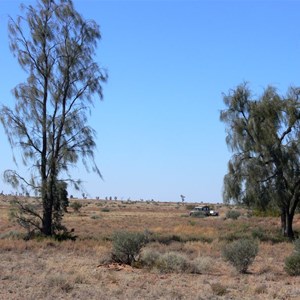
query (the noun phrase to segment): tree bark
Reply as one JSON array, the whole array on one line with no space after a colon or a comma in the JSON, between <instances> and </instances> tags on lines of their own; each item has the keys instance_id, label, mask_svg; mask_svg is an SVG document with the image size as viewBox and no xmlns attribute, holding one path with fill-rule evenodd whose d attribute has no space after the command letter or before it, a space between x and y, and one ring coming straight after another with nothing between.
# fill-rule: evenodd
<instances>
[{"instance_id":1,"label":"tree bark","mask_svg":"<svg viewBox=\"0 0 300 300\"><path fill-rule=\"evenodd\" d=\"M286 212L285 208L282 208L281 211L281 227L282 235L285 236L286 236Z\"/></svg>"},{"instance_id":2,"label":"tree bark","mask_svg":"<svg viewBox=\"0 0 300 300\"><path fill-rule=\"evenodd\" d=\"M51 236L52 234L52 207L51 198L50 200L47 196L47 199L43 199L43 214L42 229L42 233L47 236Z\"/></svg>"},{"instance_id":3,"label":"tree bark","mask_svg":"<svg viewBox=\"0 0 300 300\"><path fill-rule=\"evenodd\" d=\"M293 221L294 213L289 213L287 210L286 215L286 235L289 239L293 240L294 238L293 225Z\"/></svg>"},{"instance_id":4,"label":"tree bark","mask_svg":"<svg viewBox=\"0 0 300 300\"><path fill-rule=\"evenodd\" d=\"M289 210L285 208L282 208L281 213L281 224L282 234L290 239L294 239L293 224L293 222L294 212L289 212Z\"/></svg>"},{"instance_id":5,"label":"tree bark","mask_svg":"<svg viewBox=\"0 0 300 300\"><path fill-rule=\"evenodd\" d=\"M52 227L53 220L52 216L53 206L53 199L52 199L50 194L49 193L49 189L47 181L47 179L44 179L42 185L42 196L43 208L42 227L42 233L47 236L51 236L53 233Z\"/></svg>"}]
</instances>

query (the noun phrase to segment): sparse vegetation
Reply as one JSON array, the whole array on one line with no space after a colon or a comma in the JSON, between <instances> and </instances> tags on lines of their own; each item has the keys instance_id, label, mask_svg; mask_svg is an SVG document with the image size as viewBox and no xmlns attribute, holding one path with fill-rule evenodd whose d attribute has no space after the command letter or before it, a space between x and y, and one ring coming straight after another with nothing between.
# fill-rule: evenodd
<instances>
[{"instance_id":1,"label":"sparse vegetation","mask_svg":"<svg viewBox=\"0 0 300 300\"><path fill-rule=\"evenodd\" d=\"M289 275L294 276L299 276L300 274L300 252L296 252L286 258L285 263L285 270Z\"/></svg>"},{"instance_id":2,"label":"sparse vegetation","mask_svg":"<svg viewBox=\"0 0 300 300\"><path fill-rule=\"evenodd\" d=\"M106 207L105 207L101 209L101 212L110 212L110 209Z\"/></svg>"},{"instance_id":3,"label":"sparse vegetation","mask_svg":"<svg viewBox=\"0 0 300 300\"><path fill-rule=\"evenodd\" d=\"M190 268L190 263L187 257L184 255L180 253L174 252L167 252L166 254L160 255L155 263L155 266L162 272L168 273L171 272L189 272Z\"/></svg>"},{"instance_id":4,"label":"sparse vegetation","mask_svg":"<svg viewBox=\"0 0 300 300\"><path fill-rule=\"evenodd\" d=\"M192 212L190 215L191 217L198 218L203 218L207 217L207 213L204 211L194 211L196 212Z\"/></svg>"},{"instance_id":5,"label":"sparse vegetation","mask_svg":"<svg viewBox=\"0 0 300 300\"><path fill-rule=\"evenodd\" d=\"M239 211L235 210L228 210L226 214L226 218L236 220L240 217L241 213Z\"/></svg>"},{"instance_id":6,"label":"sparse vegetation","mask_svg":"<svg viewBox=\"0 0 300 300\"><path fill-rule=\"evenodd\" d=\"M136 262L142 248L146 244L147 240L145 233L133 232L123 231L119 231L114 233L112 238L113 246L112 253L112 257L113 261L130 265L134 262Z\"/></svg>"},{"instance_id":7,"label":"sparse vegetation","mask_svg":"<svg viewBox=\"0 0 300 300\"><path fill-rule=\"evenodd\" d=\"M214 295L221 296L225 295L227 292L227 288L223 284L216 282L217 283L213 283L210 285Z\"/></svg>"},{"instance_id":8,"label":"sparse vegetation","mask_svg":"<svg viewBox=\"0 0 300 300\"><path fill-rule=\"evenodd\" d=\"M254 260L258 252L258 244L254 240L248 239L241 239L225 245L222 250L222 254L225 260L232 264L236 269L238 272L242 273L246 273L247 270Z\"/></svg>"},{"instance_id":9,"label":"sparse vegetation","mask_svg":"<svg viewBox=\"0 0 300 300\"><path fill-rule=\"evenodd\" d=\"M178 296L189 299L210 299L221 296L223 289L227 298L250 298L254 295L267 299L291 297L297 293L299 276L292 276L288 278L290 285L286 286L282 280L286 254L295 251L291 243L284 239L275 244L273 239L281 235L274 229L277 219L272 217L264 218L254 216L248 219L240 218L234 222L219 218L186 219L181 217L182 212L186 212L185 208L176 209L177 203L160 203L156 205L138 202L127 205L119 201L103 202L103 207L110 209L110 213L101 213L100 201L71 199L70 204L77 201L83 204L79 213L74 213L71 207L65 217L66 226L73 229L77 237L76 241L66 239L63 234L56 239L37 236L27 242L22 239L26 236L26 231L15 224L9 222L8 213L10 208L9 199L2 201L0 196L0 232L1 270L0 291L6 300L13 294L15 298L20 298L24 295L20 291L25 289L28 297L36 299L59 298L69 299L89 297L95 299L100 298L142 298L157 298L172 299ZM219 256L223 245L246 238L255 238L260 245L259 258L254 260L246 277L240 277L225 260ZM146 241L137 251L131 264L117 263L112 258L114 233L121 230L131 233L139 233L145 237ZM224 216L231 207L218 206L219 213ZM251 282L251 286L241 284L241 280ZM299 224L300 216L296 215L295 224ZM213 286L222 278L221 286ZM28 204L34 203L34 199L27 199ZM189 223L190 220L196 223L192 227ZM61 260L57 260L57 253L60 253ZM238 208L242 213L248 209ZM299 243L295 240L295 249Z\"/></svg>"},{"instance_id":10,"label":"sparse vegetation","mask_svg":"<svg viewBox=\"0 0 300 300\"><path fill-rule=\"evenodd\" d=\"M81 202L77 201L73 201L70 205L70 206L74 211L74 212L78 213L82 207L83 206Z\"/></svg>"},{"instance_id":11,"label":"sparse vegetation","mask_svg":"<svg viewBox=\"0 0 300 300\"><path fill-rule=\"evenodd\" d=\"M294 253L287 257L285 261L285 270L289 275L294 276L299 276L300 274L300 239L296 239L294 243Z\"/></svg>"}]
</instances>

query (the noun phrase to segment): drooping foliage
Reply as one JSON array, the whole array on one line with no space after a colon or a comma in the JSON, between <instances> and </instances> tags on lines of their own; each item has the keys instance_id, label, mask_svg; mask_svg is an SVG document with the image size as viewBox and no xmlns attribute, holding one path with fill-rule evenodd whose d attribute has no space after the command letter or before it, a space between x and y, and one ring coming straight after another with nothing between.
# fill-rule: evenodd
<instances>
[{"instance_id":1,"label":"drooping foliage","mask_svg":"<svg viewBox=\"0 0 300 300\"><path fill-rule=\"evenodd\" d=\"M36 6L23 6L23 14L16 19L10 18L9 25L10 48L22 68L27 74L27 80L14 88L13 93L16 102L14 108L3 106L0 112L0 117L11 146L20 148L24 164L30 167L31 174L29 178L11 170L7 170L5 174L6 180L25 189L31 188L41 196L43 206L41 230L45 235L53 235L55 228L53 219L60 220L63 204L57 202L62 176L66 176L77 188L80 181L72 180L69 170L81 159L86 168L92 167L92 170L101 175L94 161L95 139L95 132L87 123L90 111L93 106L94 96L102 99L102 83L106 81L107 77L106 73L95 60L95 52L97 44L101 37L99 27L94 21L86 21L75 9L71 0L38 0Z\"/></svg>"},{"instance_id":2,"label":"drooping foliage","mask_svg":"<svg viewBox=\"0 0 300 300\"><path fill-rule=\"evenodd\" d=\"M290 88L286 96L280 96L274 87L269 87L258 97L253 96L247 84L242 84L224 96L224 102L227 108L220 113L220 120L225 123L227 135L226 142L233 154L228 164L228 172L224 179L224 202L233 201L262 209L266 209L271 206L277 206L281 212L282 227L284 234L292 238L293 234L292 224L295 211L300 199L300 104L299 100L300 90L296 88Z\"/></svg>"}]
</instances>

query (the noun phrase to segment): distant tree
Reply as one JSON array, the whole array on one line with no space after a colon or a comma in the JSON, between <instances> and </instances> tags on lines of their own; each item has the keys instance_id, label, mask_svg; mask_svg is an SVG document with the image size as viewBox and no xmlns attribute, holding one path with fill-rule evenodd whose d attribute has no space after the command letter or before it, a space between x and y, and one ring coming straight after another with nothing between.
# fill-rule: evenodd
<instances>
[{"instance_id":1,"label":"distant tree","mask_svg":"<svg viewBox=\"0 0 300 300\"><path fill-rule=\"evenodd\" d=\"M185 199L185 196L184 195L180 195L182 203L184 203Z\"/></svg>"},{"instance_id":2,"label":"distant tree","mask_svg":"<svg viewBox=\"0 0 300 300\"><path fill-rule=\"evenodd\" d=\"M92 170L101 175L94 161L95 138L95 131L87 125L88 115L94 99L93 94L102 99L102 82L106 81L107 75L94 60L97 43L101 38L98 24L93 21L86 21L74 8L71 0L39 0L35 6L23 6L23 15L14 20L10 17L9 26L10 47L22 68L28 75L26 82L20 84L14 88L13 92L16 102L14 109L3 105L0 114L0 118L12 147L18 146L21 150L24 164L30 166L31 174L30 178L23 177L17 172L10 170L5 171L5 179L14 186L18 185L25 190L29 188L34 189L42 198L42 213L38 218L41 223L39 229L46 236L54 235L57 225L54 220L64 205L59 202L63 198L57 196L60 192L60 178L65 175L78 189L80 181L72 180L68 171L82 158L83 163L88 170L88 162L92 162Z\"/></svg>"},{"instance_id":3,"label":"distant tree","mask_svg":"<svg viewBox=\"0 0 300 300\"><path fill-rule=\"evenodd\" d=\"M226 203L233 201L264 209L275 205L280 209L283 234L290 238L294 238L293 225L294 214L300 199L300 98L300 89L291 88L285 97L280 96L274 87L268 87L260 97L254 99L251 92L246 84L242 84L224 96L224 102L227 108L221 112L220 118L226 125L227 136L226 141L230 149L234 153L228 164L228 173L224 179L224 199Z\"/></svg>"}]
</instances>

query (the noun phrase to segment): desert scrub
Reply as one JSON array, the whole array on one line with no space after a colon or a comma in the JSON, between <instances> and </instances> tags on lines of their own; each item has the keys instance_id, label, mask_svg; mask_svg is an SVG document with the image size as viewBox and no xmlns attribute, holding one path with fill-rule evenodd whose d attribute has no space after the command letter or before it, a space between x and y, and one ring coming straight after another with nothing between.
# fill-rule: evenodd
<instances>
[{"instance_id":1,"label":"desert scrub","mask_svg":"<svg viewBox=\"0 0 300 300\"><path fill-rule=\"evenodd\" d=\"M191 262L191 273L199 274L203 274L208 272L211 271L212 267L214 264L214 262L212 258L204 256L200 256L196 258Z\"/></svg>"},{"instance_id":2,"label":"desert scrub","mask_svg":"<svg viewBox=\"0 0 300 300\"><path fill-rule=\"evenodd\" d=\"M25 235L26 234L17 231L11 230L12 231L5 232L0 234L0 239L24 239Z\"/></svg>"},{"instance_id":3,"label":"desert scrub","mask_svg":"<svg viewBox=\"0 0 300 300\"><path fill-rule=\"evenodd\" d=\"M193 212L189 215L192 217L197 218L203 218L207 217L207 213L204 211L195 211L197 212Z\"/></svg>"},{"instance_id":4,"label":"desert scrub","mask_svg":"<svg viewBox=\"0 0 300 300\"><path fill-rule=\"evenodd\" d=\"M159 257L156 263L156 266L160 271L165 273L176 272L180 273L181 272L186 272L190 273L191 267L190 263L188 259L185 255L175 252L167 252Z\"/></svg>"},{"instance_id":5,"label":"desert scrub","mask_svg":"<svg viewBox=\"0 0 300 300\"><path fill-rule=\"evenodd\" d=\"M152 249L144 249L141 255L140 262L141 262L143 266L145 266L149 268L151 268L155 267L159 259L161 254L157 251Z\"/></svg>"},{"instance_id":6,"label":"desert scrub","mask_svg":"<svg viewBox=\"0 0 300 300\"><path fill-rule=\"evenodd\" d=\"M106 207L105 207L101 209L101 212L110 212L110 209Z\"/></svg>"},{"instance_id":7,"label":"desert scrub","mask_svg":"<svg viewBox=\"0 0 300 300\"><path fill-rule=\"evenodd\" d=\"M246 273L249 266L251 265L255 258L258 252L258 244L255 240L251 239L242 239L230 243L225 245L222 249L222 254L223 258L234 266L238 272L242 273Z\"/></svg>"},{"instance_id":8,"label":"desert scrub","mask_svg":"<svg viewBox=\"0 0 300 300\"><path fill-rule=\"evenodd\" d=\"M273 244L284 242L286 239L285 237L280 234L280 232L276 233L266 231L260 227L253 229L251 234L254 239L257 239L263 242L270 242Z\"/></svg>"},{"instance_id":9,"label":"desert scrub","mask_svg":"<svg viewBox=\"0 0 300 300\"><path fill-rule=\"evenodd\" d=\"M292 276L299 276L300 274L300 239L296 239L294 243L295 247L294 249L294 253L293 253L285 259L285 266L284 268L287 273Z\"/></svg>"},{"instance_id":10,"label":"desert scrub","mask_svg":"<svg viewBox=\"0 0 300 300\"><path fill-rule=\"evenodd\" d=\"M218 283L214 283L210 284L213 294L219 296L224 296L227 292L227 288L223 284L216 282Z\"/></svg>"},{"instance_id":11,"label":"desert scrub","mask_svg":"<svg viewBox=\"0 0 300 300\"><path fill-rule=\"evenodd\" d=\"M300 274L300 252L295 252L297 253L294 253L285 259L285 266L284 268L287 273L292 276L299 276Z\"/></svg>"},{"instance_id":12,"label":"desert scrub","mask_svg":"<svg viewBox=\"0 0 300 300\"><path fill-rule=\"evenodd\" d=\"M294 241L295 251L300 253L300 238L299 238Z\"/></svg>"},{"instance_id":13,"label":"desert scrub","mask_svg":"<svg viewBox=\"0 0 300 300\"><path fill-rule=\"evenodd\" d=\"M227 210L226 217L226 218L236 220L240 217L241 213L239 211L235 210L229 210L228 212Z\"/></svg>"},{"instance_id":14,"label":"desert scrub","mask_svg":"<svg viewBox=\"0 0 300 300\"><path fill-rule=\"evenodd\" d=\"M76 202L72 202L70 205L70 206L74 211L75 212L79 212L83 205L78 201L74 201Z\"/></svg>"},{"instance_id":15,"label":"desert scrub","mask_svg":"<svg viewBox=\"0 0 300 300\"><path fill-rule=\"evenodd\" d=\"M213 263L212 259L208 257L198 257L192 261L189 260L187 256L181 253L174 251L170 251L163 254L158 251L151 249L144 249L141 255L140 259L141 265L150 269L156 269L164 273L169 273L173 272L180 273L182 272L187 273L202 274L210 270Z\"/></svg>"},{"instance_id":16,"label":"desert scrub","mask_svg":"<svg viewBox=\"0 0 300 300\"><path fill-rule=\"evenodd\" d=\"M144 245L148 242L147 235L143 233L123 231L119 231L114 233L112 237L112 260L116 262L127 264L131 265L132 263L136 262L141 250Z\"/></svg>"}]
</instances>

